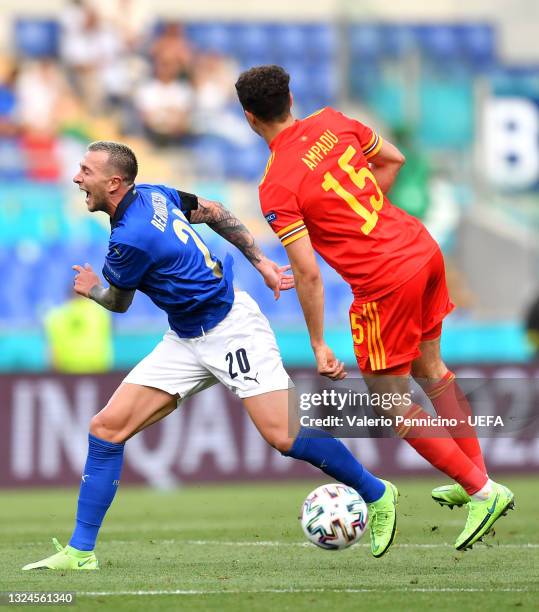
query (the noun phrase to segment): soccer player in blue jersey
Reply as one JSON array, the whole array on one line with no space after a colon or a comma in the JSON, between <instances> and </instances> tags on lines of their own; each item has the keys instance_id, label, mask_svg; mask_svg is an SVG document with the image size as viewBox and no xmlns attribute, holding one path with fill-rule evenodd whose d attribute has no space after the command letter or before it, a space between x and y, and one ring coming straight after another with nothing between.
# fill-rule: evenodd
<instances>
[{"instance_id":1,"label":"soccer player in blue jersey","mask_svg":"<svg viewBox=\"0 0 539 612\"><path fill-rule=\"evenodd\" d=\"M265 440L283 454L309 462L337 480L355 488L369 505L372 555L380 557L393 542L396 522L396 488L370 474L341 442L326 433L290 423L288 411L291 383L282 363L273 332L255 302L246 292L234 292L231 255L220 262L211 252L191 224L205 223L236 247L249 259L278 299L280 290L293 287L293 279L282 268L265 257L244 225L220 204L163 185L135 184L138 167L134 153L124 144L103 141L90 144L74 181L85 194L89 212L103 211L111 217L111 237L102 273L110 286L106 289L89 265L75 265L75 291L114 312L126 312L137 289L147 294L158 307L167 312L170 328L156 348L128 374L104 408L91 419L88 454L81 481L75 527L68 546L63 547L53 538L57 553L22 569L98 569L94 549L100 526L119 486L125 443L130 437L174 411L185 398L220 381L241 398L248 413ZM343 364L335 360L332 376L336 379L344 377Z\"/></svg>"}]
</instances>

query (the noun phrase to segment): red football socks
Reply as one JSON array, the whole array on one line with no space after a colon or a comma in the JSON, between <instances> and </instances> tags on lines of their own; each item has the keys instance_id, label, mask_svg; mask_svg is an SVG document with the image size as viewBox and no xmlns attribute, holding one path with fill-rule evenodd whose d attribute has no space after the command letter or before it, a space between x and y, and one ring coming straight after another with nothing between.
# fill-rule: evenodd
<instances>
[{"instance_id":1,"label":"red football socks","mask_svg":"<svg viewBox=\"0 0 539 612\"><path fill-rule=\"evenodd\" d=\"M487 473L480 445L474 428L467 420L472 415L472 411L465 395L456 382L454 373L449 370L441 380L433 384L418 381L431 401L438 415L443 418L458 420L457 426L447 429L457 444L470 460L471 459L480 470ZM463 419L466 423L460 423Z\"/></svg>"},{"instance_id":2,"label":"red football socks","mask_svg":"<svg viewBox=\"0 0 539 612\"><path fill-rule=\"evenodd\" d=\"M460 484L471 495L481 489L489 479L484 470L479 468L464 452L446 429L422 424L428 423L431 418L419 405L413 405L404 416L404 420L396 429L397 434L406 441L423 457L432 465Z\"/></svg>"}]
</instances>

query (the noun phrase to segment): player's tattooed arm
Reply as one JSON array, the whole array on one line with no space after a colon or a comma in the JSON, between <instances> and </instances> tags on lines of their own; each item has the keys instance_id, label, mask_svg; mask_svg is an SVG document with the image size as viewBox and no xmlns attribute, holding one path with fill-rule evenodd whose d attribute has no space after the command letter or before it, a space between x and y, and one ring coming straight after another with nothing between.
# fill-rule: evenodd
<instances>
[{"instance_id":1,"label":"player's tattooed arm","mask_svg":"<svg viewBox=\"0 0 539 612\"><path fill-rule=\"evenodd\" d=\"M243 254L256 268L265 258L264 254L257 245L253 236L243 223L229 210L224 207L221 203L204 199L199 197L198 200L198 207L190 213L190 222L194 224L201 223L205 223L221 236L240 250Z\"/></svg>"},{"instance_id":2,"label":"player's tattooed arm","mask_svg":"<svg viewBox=\"0 0 539 612\"><path fill-rule=\"evenodd\" d=\"M132 302L136 290L126 290L118 288L112 285L108 288L104 288L100 283L92 287L89 292L88 297L107 309L113 312L123 313L127 311Z\"/></svg>"},{"instance_id":3,"label":"player's tattooed arm","mask_svg":"<svg viewBox=\"0 0 539 612\"><path fill-rule=\"evenodd\" d=\"M83 266L77 265L71 266L77 273L74 280L74 290L78 294L93 300L108 310L121 313L126 312L132 301L136 290L129 290L121 289L112 285L108 288L103 287L97 275L88 263Z\"/></svg>"},{"instance_id":4,"label":"player's tattooed arm","mask_svg":"<svg viewBox=\"0 0 539 612\"><path fill-rule=\"evenodd\" d=\"M279 298L281 290L287 290L294 287L294 277L285 273L290 269L289 265L281 266L268 259L257 245L253 236L241 221L230 211L225 208L221 203L198 198L198 207L190 212L190 223L205 223L226 240L238 248L262 276L266 285L273 291L275 299Z\"/></svg>"}]
</instances>

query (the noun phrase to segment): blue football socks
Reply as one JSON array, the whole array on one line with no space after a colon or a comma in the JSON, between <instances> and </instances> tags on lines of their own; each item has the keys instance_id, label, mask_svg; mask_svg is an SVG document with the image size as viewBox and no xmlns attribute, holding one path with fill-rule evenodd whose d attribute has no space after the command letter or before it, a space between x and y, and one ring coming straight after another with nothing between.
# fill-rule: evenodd
<instances>
[{"instance_id":1,"label":"blue football socks","mask_svg":"<svg viewBox=\"0 0 539 612\"><path fill-rule=\"evenodd\" d=\"M385 484L365 469L342 442L323 430L306 427L302 427L299 432L290 451L284 455L306 461L317 467L336 480L356 489L365 502L369 503L380 499L385 491Z\"/></svg>"},{"instance_id":2,"label":"blue football socks","mask_svg":"<svg viewBox=\"0 0 539 612\"><path fill-rule=\"evenodd\" d=\"M106 441L89 434L89 445L87 459L82 478L79 495L75 529L69 543L73 548L84 551L89 551L94 549L98 533L105 515L114 497L119 484L123 460L124 444L119 444Z\"/></svg>"}]
</instances>

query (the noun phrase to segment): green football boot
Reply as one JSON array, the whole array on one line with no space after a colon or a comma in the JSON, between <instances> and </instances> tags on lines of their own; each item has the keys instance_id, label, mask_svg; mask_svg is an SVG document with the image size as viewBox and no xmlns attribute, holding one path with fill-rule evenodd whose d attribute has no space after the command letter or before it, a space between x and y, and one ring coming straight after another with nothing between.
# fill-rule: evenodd
<instances>
[{"instance_id":1,"label":"green football boot","mask_svg":"<svg viewBox=\"0 0 539 612\"><path fill-rule=\"evenodd\" d=\"M399 494L397 488L390 482L383 480L382 481L386 486L386 490L383 495L379 500L367 504L369 521L371 550L373 556L378 558L385 554L393 542L395 537L397 520L396 515L396 508Z\"/></svg>"},{"instance_id":2,"label":"green football boot","mask_svg":"<svg viewBox=\"0 0 539 612\"><path fill-rule=\"evenodd\" d=\"M465 505L470 501L470 497L460 484L456 483L450 485L446 485L434 488L431 494L433 500L443 506L448 506L451 510L455 506L459 507Z\"/></svg>"},{"instance_id":3,"label":"green football boot","mask_svg":"<svg viewBox=\"0 0 539 612\"><path fill-rule=\"evenodd\" d=\"M493 483L492 492L487 499L478 501L471 498L468 504L468 516L464 529L458 537L455 544L456 550L462 550L471 549L474 543L478 541L491 530L494 523L509 510L514 508L515 503L513 493L506 487L497 483Z\"/></svg>"},{"instance_id":4,"label":"green football boot","mask_svg":"<svg viewBox=\"0 0 539 612\"><path fill-rule=\"evenodd\" d=\"M56 548L57 553L42 560L37 562L25 565L22 570L46 569L59 570L95 570L99 569L98 561L93 551L80 551L69 546L62 547L56 538L52 538L53 543Z\"/></svg>"}]
</instances>

